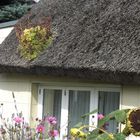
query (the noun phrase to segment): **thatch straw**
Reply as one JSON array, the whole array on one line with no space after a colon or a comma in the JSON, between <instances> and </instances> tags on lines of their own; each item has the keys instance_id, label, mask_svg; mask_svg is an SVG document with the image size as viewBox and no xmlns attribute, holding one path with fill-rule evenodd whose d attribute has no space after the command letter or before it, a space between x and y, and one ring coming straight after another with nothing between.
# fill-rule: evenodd
<instances>
[{"instance_id":1,"label":"thatch straw","mask_svg":"<svg viewBox=\"0 0 140 140\"><path fill-rule=\"evenodd\" d=\"M34 61L30 62L20 57L19 52L17 52L18 41L15 34L14 29L5 41L0 48L0 64L3 66L7 66L7 71L17 72L21 70L22 72L29 73L48 74L62 76L71 76L81 78L89 78L94 80L109 81L116 81L120 83L125 83L122 79L129 83L131 81L138 81L135 83L139 83L140 65L140 6L139 1L135 0L43 0L31 9L30 22L34 23L38 21L43 17L51 17L52 25L52 29L57 32L57 36L51 45L37 58ZM30 16L25 15L19 22L18 24L25 24L27 19Z\"/></svg>"}]
</instances>

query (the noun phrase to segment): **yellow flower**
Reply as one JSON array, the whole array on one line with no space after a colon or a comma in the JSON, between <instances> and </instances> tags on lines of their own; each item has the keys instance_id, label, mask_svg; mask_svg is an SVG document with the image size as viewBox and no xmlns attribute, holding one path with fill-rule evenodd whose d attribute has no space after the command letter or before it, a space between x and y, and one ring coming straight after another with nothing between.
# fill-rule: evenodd
<instances>
[{"instance_id":1,"label":"yellow flower","mask_svg":"<svg viewBox=\"0 0 140 140\"><path fill-rule=\"evenodd\" d=\"M44 27L38 26L30 28L27 29L24 29L23 33L21 34L19 42L20 42L19 49L20 52L23 57L28 59L31 60L37 57L40 53L41 52L50 45L53 39L52 34L49 29Z\"/></svg>"},{"instance_id":2,"label":"yellow flower","mask_svg":"<svg viewBox=\"0 0 140 140\"><path fill-rule=\"evenodd\" d=\"M128 129L130 132L131 133L136 136L140 136L140 109L132 109L128 112L127 116L126 125L128 128Z\"/></svg>"},{"instance_id":3,"label":"yellow flower","mask_svg":"<svg viewBox=\"0 0 140 140\"><path fill-rule=\"evenodd\" d=\"M35 28L35 29L40 30L42 29L40 28L42 27L38 26L36 27Z\"/></svg>"},{"instance_id":4,"label":"yellow flower","mask_svg":"<svg viewBox=\"0 0 140 140\"><path fill-rule=\"evenodd\" d=\"M74 137L85 139L86 139L86 134L80 130L76 128L72 128L70 131L70 134Z\"/></svg>"},{"instance_id":5,"label":"yellow flower","mask_svg":"<svg viewBox=\"0 0 140 140\"><path fill-rule=\"evenodd\" d=\"M29 35L31 31L31 29L26 29L23 31L23 35Z\"/></svg>"},{"instance_id":6,"label":"yellow flower","mask_svg":"<svg viewBox=\"0 0 140 140\"><path fill-rule=\"evenodd\" d=\"M109 136L111 139L114 139L114 137L112 133L110 133Z\"/></svg>"}]
</instances>

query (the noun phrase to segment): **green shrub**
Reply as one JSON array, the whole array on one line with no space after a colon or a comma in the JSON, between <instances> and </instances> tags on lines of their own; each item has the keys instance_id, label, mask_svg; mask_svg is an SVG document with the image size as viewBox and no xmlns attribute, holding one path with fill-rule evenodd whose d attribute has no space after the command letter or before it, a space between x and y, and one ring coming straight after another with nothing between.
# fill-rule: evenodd
<instances>
[{"instance_id":1,"label":"green shrub","mask_svg":"<svg viewBox=\"0 0 140 140\"><path fill-rule=\"evenodd\" d=\"M31 5L27 5L26 3L24 4L22 4L18 2L16 3L4 6L3 5L0 9L0 22L3 22L10 21L18 19L24 15L26 12L27 14L28 9L29 11L31 7Z\"/></svg>"},{"instance_id":2,"label":"green shrub","mask_svg":"<svg viewBox=\"0 0 140 140\"><path fill-rule=\"evenodd\" d=\"M28 29L25 29L21 35L20 37L19 35L19 40L20 46L19 44L19 49L21 56L22 56L27 59L30 60L31 60L37 57L44 49L48 47L48 46L52 41L52 35L49 29L41 26L34 26L36 27L32 27Z\"/></svg>"}]
</instances>

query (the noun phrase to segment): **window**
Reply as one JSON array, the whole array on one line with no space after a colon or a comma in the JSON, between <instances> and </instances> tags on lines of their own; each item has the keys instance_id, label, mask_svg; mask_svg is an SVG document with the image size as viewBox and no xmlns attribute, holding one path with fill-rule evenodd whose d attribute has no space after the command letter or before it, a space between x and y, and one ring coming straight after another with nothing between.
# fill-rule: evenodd
<instances>
[{"instance_id":1,"label":"window","mask_svg":"<svg viewBox=\"0 0 140 140\"><path fill-rule=\"evenodd\" d=\"M69 91L69 102L68 115L69 113L68 117L68 121L69 123L68 128L70 128L74 126L76 124L81 121L83 121L87 124L89 123L89 119L88 118L84 118L87 120L81 120L81 117L82 115L87 113L90 112L89 104L90 102L90 91L70 90Z\"/></svg>"},{"instance_id":2,"label":"window","mask_svg":"<svg viewBox=\"0 0 140 140\"><path fill-rule=\"evenodd\" d=\"M93 88L79 88L81 87L76 88L68 87L69 88L62 87L58 88L52 87L41 87L39 88L38 105L38 114L41 117L46 114L50 114L55 116L58 120L59 124L58 129L60 126L60 133L61 139L68 134L70 128L72 127L76 124L81 121L84 121L86 124L93 125L97 126L97 114L98 113L94 114L94 119L92 114L84 120L81 119L81 116L84 114L94 110L98 108L98 112L103 114L105 115L114 110L119 109L120 101L120 90L119 88L115 89L113 88L109 89ZM114 132L112 131L117 131L116 128L117 124L114 122L109 122L109 128L108 126L109 131Z\"/></svg>"},{"instance_id":3,"label":"window","mask_svg":"<svg viewBox=\"0 0 140 140\"><path fill-rule=\"evenodd\" d=\"M58 126L56 127L60 128L60 124L61 112L61 102L62 94L62 90L58 90L44 89L43 92L43 116L48 115L52 115L56 117L58 122Z\"/></svg>"},{"instance_id":4,"label":"window","mask_svg":"<svg viewBox=\"0 0 140 140\"><path fill-rule=\"evenodd\" d=\"M120 96L119 92L103 91L98 91L98 112L102 114L106 115L113 111L114 110L120 109L119 108L120 100ZM113 120L111 120L110 122L109 120L108 131L112 132L116 132L118 131L117 126L118 124Z\"/></svg>"}]
</instances>

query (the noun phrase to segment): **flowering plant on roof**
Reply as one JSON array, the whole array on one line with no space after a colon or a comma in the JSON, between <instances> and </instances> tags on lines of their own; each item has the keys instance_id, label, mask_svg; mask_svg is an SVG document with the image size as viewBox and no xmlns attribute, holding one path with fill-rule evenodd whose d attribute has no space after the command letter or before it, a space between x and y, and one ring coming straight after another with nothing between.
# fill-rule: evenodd
<instances>
[{"instance_id":1,"label":"flowering plant on roof","mask_svg":"<svg viewBox=\"0 0 140 140\"><path fill-rule=\"evenodd\" d=\"M16 34L19 40L19 45L18 49L20 53L20 55L26 59L31 60L35 59L40 53L50 45L53 39L52 32L50 26L50 19L46 18L47 19L43 19L43 22L34 25L30 24L25 26L26 27L22 27L22 25L18 25L15 27L16 31Z\"/></svg>"}]
</instances>

